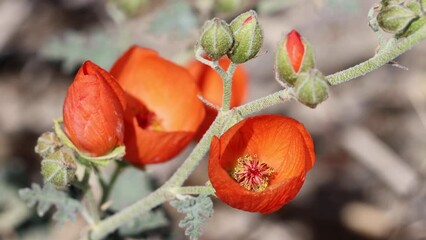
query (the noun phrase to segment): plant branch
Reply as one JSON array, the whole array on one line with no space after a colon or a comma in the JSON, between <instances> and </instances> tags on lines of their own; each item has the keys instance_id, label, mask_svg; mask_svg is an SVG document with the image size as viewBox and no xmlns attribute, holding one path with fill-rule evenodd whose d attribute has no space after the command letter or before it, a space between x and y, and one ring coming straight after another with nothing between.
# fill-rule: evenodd
<instances>
[{"instance_id":1,"label":"plant branch","mask_svg":"<svg viewBox=\"0 0 426 240\"><path fill-rule=\"evenodd\" d=\"M128 166L126 165L120 161L121 162L116 162L116 167L113 173L109 182L105 187L103 190L102 197L100 202L100 206L101 205L107 201L111 191L118 177L122 171L124 167Z\"/></svg>"},{"instance_id":2,"label":"plant branch","mask_svg":"<svg viewBox=\"0 0 426 240\"><path fill-rule=\"evenodd\" d=\"M337 85L351 80L364 75L388 63L397 57L413 47L413 46L426 38L426 26L424 26L411 35L405 38L397 40L391 39L388 41L392 41L384 50L380 51L373 57L355 66L345 70L330 75L326 77L327 81L332 85Z\"/></svg>"},{"instance_id":3,"label":"plant branch","mask_svg":"<svg viewBox=\"0 0 426 240\"><path fill-rule=\"evenodd\" d=\"M211 195L215 193L215 189L211 186L187 186L183 187L179 187L171 188L169 192L175 195L198 195L202 194L207 195Z\"/></svg>"},{"instance_id":4,"label":"plant branch","mask_svg":"<svg viewBox=\"0 0 426 240\"><path fill-rule=\"evenodd\" d=\"M232 79L234 75L237 66L238 65L232 62L231 62L225 74L221 75L221 76L223 80L223 88L222 107L222 111L226 111L230 109L230 105L232 92Z\"/></svg>"},{"instance_id":5,"label":"plant branch","mask_svg":"<svg viewBox=\"0 0 426 240\"><path fill-rule=\"evenodd\" d=\"M244 117L253 113L259 112L259 111L272 106L278 103L288 101L292 99L293 97L293 88L288 88L284 89L264 97L258 99L235 108L241 116L242 117Z\"/></svg>"}]
</instances>

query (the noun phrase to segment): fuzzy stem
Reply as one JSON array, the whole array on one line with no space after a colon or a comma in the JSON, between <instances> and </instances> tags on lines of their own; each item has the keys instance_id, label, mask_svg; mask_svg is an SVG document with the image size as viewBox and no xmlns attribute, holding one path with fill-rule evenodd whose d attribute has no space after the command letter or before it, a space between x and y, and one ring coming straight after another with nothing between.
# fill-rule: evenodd
<instances>
[{"instance_id":1,"label":"fuzzy stem","mask_svg":"<svg viewBox=\"0 0 426 240\"><path fill-rule=\"evenodd\" d=\"M121 226L134 219L144 213L156 207L166 201L166 196L167 191L165 191L164 184L163 186L154 191L144 198L120 211L112 216L102 221L95 225L89 235L89 239L94 240L98 240L102 239L112 232L119 228Z\"/></svg>"},{"instance_id":2,"label":"fuzzy stem","mask_svg":"<svg viewBox=\"0 0 426 240\"><path fill-rule=\"evenodd\" d=\"M285 89L284 89L264 97L258 99L240 106L236 108L236 109L241 116L242 117L244 117L253 113L259 112L259 111L272 106L278 103L288 101L292 99L293 95L293 88L287 88Z\"/></svg>"},{"instance_id":3,"label":"fuzzy stem","mask_svg":"<svg viewBox=\"0 0 426 240\"><path fill-rule=\"evenodd\" d=\"M394 42L390 46L386 47L386 51L381 51L371 58L355 66L328 76L326 78L328 82L332 85L337 85L351 80L364 75L388 63L397 57L413 47L413 46L426 38L426 26L424 26L411 35L406 38L397 41L389 40Z\"/></svg>"},{"instance_id":4,"label":"fuzzy stem","mask_svg":"<svg viewBox=\"0 0 426 240\"><path fill-rule=\"evenodd\" d=\"M107 201L114 185L119 176L122 171L127 165L122 163L123 162L116 162L116 166L109 182L103 190L102 197L100 203L101 205Z\"/></svg>"},{"instance_id":5,"label":"fuzzy stem","mask_svg":"<svg viewBox=\"0 0 426 240\"><path fill-rule=\"evenodd\" d=\"M129 206L112 216L100 222L93 229L90 234L90 240L98 240L103 238L124 224L140 215L165 202L170 193L169 189L173 189L182 185L184 182L193 171L208 150L213 135L217 133L219 128L219 116L212 124L208 131L205 133L200 141L185 161L165 184L144 198Z\"/></svg>"},{"instance_id":6,"label":"fuzzy stem","mask_svg":"<svg viewBox=\"0 0 426 240\"><path fill-rule=\"evenodd\" d=\"M221 76L223 80L223 88L222 107L222 111L226 111L230 109L231 98L232 92L232 79L236 69L237 66L238 65L232 62L231 62L224 76Z\"/></svg>"},{"instance_id":7,"label":"fuzzy stem","mask_svg":"<svg viewBox=\"0 0 426 240\"><path fill-rule=\"evenodd\" d=\"M199 194L207 195L211 195L215 193L215 189L213 187L209 186L184 186L186 187L181 187L171 188L169 192L175 195L181 194L179 195L201 195Z\"/></svg>"}]
</instances>

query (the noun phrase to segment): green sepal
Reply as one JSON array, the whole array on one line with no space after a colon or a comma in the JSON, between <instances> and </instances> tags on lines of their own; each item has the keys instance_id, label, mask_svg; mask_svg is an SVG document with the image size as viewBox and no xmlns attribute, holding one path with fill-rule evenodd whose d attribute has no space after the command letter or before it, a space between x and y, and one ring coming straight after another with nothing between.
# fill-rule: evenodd
<instances>
[{"instance_id":1,"label":"green sepal","mask_svg":"<svg viewBox=\"0 0 426 240\"><path fill-rule=\"evenodd\" d=\"M311 69L310 71L306 72L300 73L296 81L294 86L295 90L295 94L299 102L300 102L309 107L314 108L320 103L326 100L328 97L329 86L324 76L319 70L315 69Z\"/></svg>"},{"instance_id":2,"label":"green sepal","mask_svg":"<svg viewBox=\"0 0 426 240\"><path fill-rule=\"evenodd\" d=\"M217 60L226 54L231 48L233 46L234 40L232 32L228 24L224 21L218 18L216 18L207 21L203 27L203 32L200 39L200 43L202 47L208 56L214 60Z\"/></svg>"},{"instance_id":3,"label":"green sepal","mask_svg":"<svg viewBox=\"0 0 426 240\"><path fill-rule=\"evenodd\" d=\"M232 49L227 54L233 63L243 63L255 57L259 51L263 43L263 31L258 21L256 12L252 10L243 13L238 16L230 23L230 27L232 31L234 38L234 45ZM251 19L247 22L244 21L251 17Z\"/></svg>"},{"instance_id":4,"label":"green sepal","mask_svg":"<svg viewBox=\"0 0 426 240\"><path fill-rule=\"evenodd\" d=\"M299 73L307 71L315 67L315 61L313 52L312 47L308 41L301 37L302 42L304 46L304 54L301 65L298 72L295 72L292 65L287 52L287 46L286 48L288 38L286 37L279 42L277 49L276 58L276 63L275 67L278 74L279 80L284 83L286 82L291 85L293 85L297 79Z\"/></svg>"},{"instance_id":5,"label":"green sepal","mask_svg":"<svg viewBox=\"0 0 426 240\"><path fill-rule=\"evenodd\" d=\"M54 119L54 130L56 134L63 144L74 151L77 160L82 164L86 166L96 165L97 166L105 166L113 160L121 160L125 154L125 146L119 146L115 147L112 151L105 155L96 157L93 157L84 153L77 149L77 148L66 135L63 130L63 123L62 119Z\"/></svg>"},{"instance_id":6,"label":"green sepal","mask_svg":"<svg viewBox=\"0 0 426 240\"><path fill-rule=\"evenodd\" d=\"M379 25L383 31L390 33L397 34L402 34L406 32L407 28L411 27L412 22L419 18L419 15L412 9L417 7L413 6L412 8L404 6L397 4L392 4L382 8L377 16L377 20ZM413 4L418 5L417 2Z\"/></svg>"},{"instance_id":7,"label":"green sepal","mask_svg":"<svg viewBox=\"0 0 426 240\"><path fill-rule=\"evenodd\" d=\"M68 148L62 148L55 152L49 154L42 160L41 165L41 174L43 175L45 183L50 183L59 189L63 189L72 183L76 180L76 171L77 167L74 158L73 152L65 150Z\"/></svg>"}]
</instances>

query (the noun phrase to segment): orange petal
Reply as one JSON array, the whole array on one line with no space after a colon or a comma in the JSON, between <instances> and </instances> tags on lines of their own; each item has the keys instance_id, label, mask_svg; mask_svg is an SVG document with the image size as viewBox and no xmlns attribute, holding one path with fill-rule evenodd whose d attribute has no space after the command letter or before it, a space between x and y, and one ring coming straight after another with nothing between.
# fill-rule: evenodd
<instances>
[{"instance_id":1,"label":"orange petal","mask_svg":"<svg viewBox=\"0 0 426 240\"><path fill-rule=\"evenodd\" d=\"M149 163L156 163L163 162L172 158L185 148L193 137L194 133L201 123L204 117L204 107L201 102L197 97L198 89L193 79L187 70L161 57L154 51L135 46L133 46L117 60L111 70L112 75L115 76L130 98L136 99L147 111L154 113L156 117L160 122L164 131L150 131L139 126L137 121L130 111L126 111L126 132L125 136L126 154L126 158L134 164L140 166Z\"/></svg>"},{"instance_id":2,"label":"orange petal","mask_svg":"<svg viewBox=\"0 0 426 240\"><path fill-rule=\"evenodd\" d=\"M94 75L104 79L107 82L114 92L119 99L121 105L124 110L126 107L126 98L124 90L121 87L115 78L109 73L95 64L90 61L86 61L82 66L80 69L81 72L82 70L84 75Z\"/></svg>"},{"instance_id":3,"label":"orange petal","mask_svg":"<svg viewBox=\"0 0 426 240\"><path fill-rule=\"evenodd\" d=\"M114 65L111 70L111 74L116 78L125 91L145 104L149 110L154 112L162 120L166 131L195 131L198 127L204 117L204 112L202 104L197 97L198 89L192 78L187 70L157 55L154 51L135 46L127 51Z\"/></svg>"},{"instance_id":4,"label":"orange petal","mask_svg":"<svg viewBox=\"0 0 426 240\"><path fill-rule=\"evenodd\" d=\"M144 165L164 162L174 157L182 151L193 138L194 133L185 131L167 132L145 130L139 127L137 121L134 117L132 123L126 120L125 137L126 154L124 158L134 165L142 168Z\"/></svg>"},{"instance_id":5,"label":"orange petal","mask_svg":"<svg viewBox=\"0 0 426 240\"><path fill-rule=\"evenodd\" d=\"M209 167L209 175L211 183L216 190L216 195L223 201L233 207L247 211L267 213L277 210L294 198L297 193L300 189L304 181L307 171L311 168L314 161L313 145L312 140L303 125L290 118L276 115L265 115L246 119L235 125L222 135L220 139L216 138L212 141L210 152ZM257 155L258 159L263 162L274 168L275 176L271 179L268 187L262 192L256 192L250 191L239 185L229 174L236 163L237 159L246 154Z\"/></svg>"},{"instance_id":6,"label":"orange petal","mask_svg":"<svg viewBox=\"0 0 426 240\"><path fill-rule=\"evenodd\" d=\"M286 48L289 59L292 65L294 72L298 73L304 56L304 51L305 51L303 43L301 39L301 37L297 31L293 30L287 35Z\"/></svg>"},{"instance_id":7,"label":"orange petal","mask_svg":"<svg viewBox=\"0 0 426 240\"><path fill-rule=\"evenodd\" d=\"M123 109L119 99L104 76L108 72L96 66L94 71L86 71L87 67L95 66L92 62L85 62L78 72L73 82L67 92L63 108L64 129L70 139L77 148L82 151L94 156L101 156L111 151L114 147L123 143L123 134L124 136Z\"/></svg>"}]
</instances>

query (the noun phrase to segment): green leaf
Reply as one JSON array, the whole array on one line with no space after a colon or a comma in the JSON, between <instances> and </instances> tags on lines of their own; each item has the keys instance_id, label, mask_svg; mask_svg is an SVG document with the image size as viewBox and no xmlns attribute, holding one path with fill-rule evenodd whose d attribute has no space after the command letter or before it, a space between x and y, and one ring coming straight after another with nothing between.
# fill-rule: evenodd
<instances>
[{"instance_id":1,"label":"green leaf","mask_svg":"<svg viewBox=\"0 0 426 240\"><path fill-rule=\"evenodd\" d=\"M211 199L206 195L200 195L197 197L193 197L187 196L183 199L177 199L170 202L171 205L176 208L178 212L186 214L185 218L179 222L179 227L185 228L185 235L190 237L191 240L197 240L202 234L202 227L205 222L213 215L213 204Z\"/></svg>"},{"instance_id":2,"label":"green leaf","mask_svg":"<svg viewBox=\"0 0 426 240\"><path fill-rule=\"evenodd\" d=\"M31 188L27 188L19 190L19 194L21 198L26 202L29 207L33 207L37 204L37 212L40 217L45 215L45 214L53 205L57 209L52 218L60 223L70 220L75 220L77 212L82 210L83 206L77 201L68 197L65 193L57 190L55 188L52 184L46 184L42 189L39 184L33 183Z\"/></svg>"}]
</instances>

